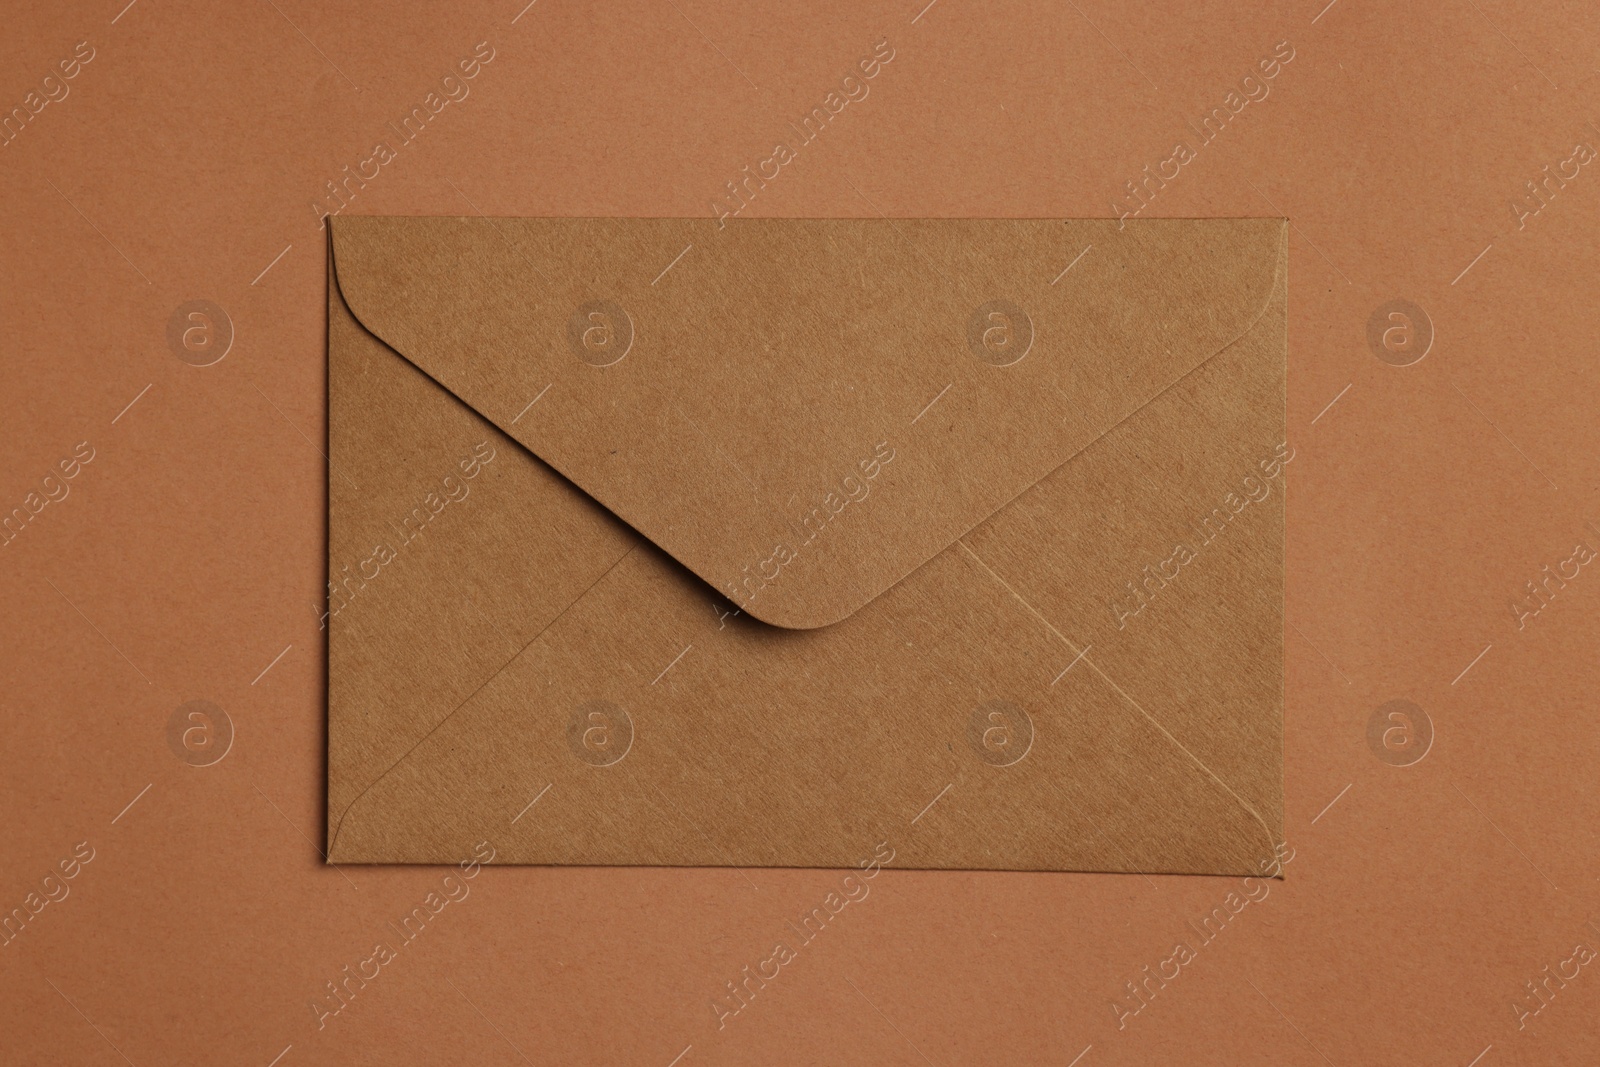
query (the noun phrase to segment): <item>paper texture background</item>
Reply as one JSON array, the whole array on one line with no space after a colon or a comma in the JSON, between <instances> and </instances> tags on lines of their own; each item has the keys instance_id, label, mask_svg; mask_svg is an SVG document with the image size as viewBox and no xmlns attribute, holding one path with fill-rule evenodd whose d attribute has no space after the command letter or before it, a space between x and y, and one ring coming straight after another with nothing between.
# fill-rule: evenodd
<instances>
[{"instance_id":1,"label":"paper texture background","mask_svg":"<svg viewBox=\"0 0 1600 1067\"><path fill-rule=\"evenodd\" d=\"M1584 1064L1596 1061L1599 981L1581 961L1595 907L1595 577L1577 545L1596 545L1596 200L1585 145L1595 149L1597 13L1575 4L1259 5L826 4L781 10L699 2L611 8L559 2L331 11L301 3L237 7L144 1L12 13L0 51L2 106L24 108L0 154L4 231L0 507L31 516L2 548L0 907L31 915L0 952L5 1058L27 1063L577 1062L697 1065L754 1062L1364 1063ZM364 867L325 864L326 261L320 214L701 217L714 228L717 196L733 218L1288 218L1290 254L1286 598L1285 879L897 871L918 835L963 817L956 790L889 839L860 841L852 883L839 871L488 868ZM436 522L470 521L502 472L498 455ZM726 187L771 165L779 142L794 154L742 207ZM1157 599L1121 635L1172 626ZM194 700L228 715L232 747L208 767L221 720ZM1094 636L1097 663L1138 652ZM553 787L515 825L559 811ZM793 929L820 906L827 924L808 941ZM826 126L810 141L793 132L818 107ZM390 575L444 563L414 552ZM470 629L485 656L504 638ZM674 648L635 650L663 667Z\"/></svg>"}]
</instances>

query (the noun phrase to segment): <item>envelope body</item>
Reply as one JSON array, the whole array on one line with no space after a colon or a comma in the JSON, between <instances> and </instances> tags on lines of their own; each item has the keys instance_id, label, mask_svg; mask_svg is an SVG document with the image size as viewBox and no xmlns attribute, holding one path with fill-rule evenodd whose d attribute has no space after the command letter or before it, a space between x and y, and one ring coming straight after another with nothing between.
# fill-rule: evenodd
<instances>
[{"instance_id":1,"label":"envelope body","mask_svg":"<svg viewBox=\"0 0 1600 1067\"><path fill-rule=\"evenodd\" d=\"M849 867L889 853L901 867L1269 874L1282 836L1283 621L1287 252L1284 220L732 220L394 218L330 218L329 359L328 851L331 862L456 863L490 841L498 863Z\"/></svg>"}]
</instances>

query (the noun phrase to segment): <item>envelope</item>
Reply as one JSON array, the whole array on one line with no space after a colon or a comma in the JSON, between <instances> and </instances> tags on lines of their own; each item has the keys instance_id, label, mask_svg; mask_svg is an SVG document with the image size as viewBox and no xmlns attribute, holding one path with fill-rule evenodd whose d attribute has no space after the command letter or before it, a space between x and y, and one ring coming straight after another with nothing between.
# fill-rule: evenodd
<instances>
[{"instance_id":1,"label":"envelope","mask_svg":"<svg viewBox=\"0 0 1600 1067\"><path fill-rule=\"evenodd\" d=\"M328 860L341 863L451 863L490 843L497 862L541 864L847 867L876 859L901 868L1271 874L1282 833L1283 642L1287 244L1285 220L724 220L363 217L329 218Z\"/></svg>"}]
</instances>

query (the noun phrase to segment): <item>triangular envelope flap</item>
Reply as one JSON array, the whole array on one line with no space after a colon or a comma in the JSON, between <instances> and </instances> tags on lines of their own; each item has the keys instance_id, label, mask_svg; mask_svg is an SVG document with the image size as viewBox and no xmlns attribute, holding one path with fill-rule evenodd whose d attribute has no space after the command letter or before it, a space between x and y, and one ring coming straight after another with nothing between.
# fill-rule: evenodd
<instances>
[{"instance_id":1,"label":"triangular envelope flap","mask_svg":"<svg viewBox=\"0 0 1600 1067\"><path fill-rule=\"evenodd\" d=\"M1275 219L1106 221L962 220L744 220L448 218L351 216L332 219L337 281L350 310L370 331L752 615L774 625L806 629L839 621L905 576L1245 332L1264 311L1278 275L1283 222Z\"/></svg>"}]
</instances>

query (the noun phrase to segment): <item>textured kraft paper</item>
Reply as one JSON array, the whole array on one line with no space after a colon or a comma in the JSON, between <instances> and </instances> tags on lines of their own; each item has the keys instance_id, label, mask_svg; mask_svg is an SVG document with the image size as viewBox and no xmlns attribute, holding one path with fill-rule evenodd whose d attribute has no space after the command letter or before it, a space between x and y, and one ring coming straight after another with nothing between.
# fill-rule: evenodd
<instances>
[{"instance_id":1,"label":"textured kraft paper","mask_svg":"<svg viewBox=\"0 0 1600 1067\"><path fill-rule=\"evenodd\" d=\"M733 220L690 263L655 273L706 233L703 220L344 217L332 219L329 297L329 860L336 862L455 862L483 835L554 789L563 796L497 842L500 863L848 867L887 824L960 788L963 807L900 849L897 867L1247 874L1269 871L1281 836L1287 227L1281 219L1117 221ZM1068 273L1059 265L1090 246L1096 253Z\"/></svg>"},{"instance_id":2,"label":"textured kraft paper","mask_svg":"<svg viewBox=\"0 0 1600 1067\"><path fill-rule=\"evenodd\" d=\"M117 0L17 9L0 40L7 133L0 164L0 513L43 507L0 550L0 914L42 907L0 950L0 1063L23 1065L317 1067L405 1063L598 1067L1053 1064L1059 1067L1592 1067L1600 1061L1600 970L1574 947L1600 948L1599 557L1573 576L1577 543L1599 551L1600 160L1578 165L1600 141L1600 5L1513 0L1200 4L895 2L391 3L374 10L293 0L243 5ZM469 881L458 867L327 864L327 482L327 434L327 233L318 215L701 218L700 234L639 265L638 291L668 293L720 245L716 211L736 222L760 218L1289 218L1284 778L1285 878L900 869L919 842L982 803L989 765L916 785L849 861L894 857L808 944L790 928L853 886L838 869L489 865ZM1119 538L1082 535L1114 572L1058 551L1011 572L975 537L968 543L997 572L1082 601L1098 632L1059 628L1130 694L1129 662L1152 684L1191 685L1159 669L1195 636L1168 616L1257 513L1253 507L1120 631L1101 600L1169 558L1171 529L1196 521L1107 483L1072 507L1117 513ZM532 778L453 862L529 837L582 801L578 774L625 776L650 741L640 719L637 747L618 765ZM362 595L417 568L444 572L458 519L487 553L504 449ZM535 633L436 611L431 669L469 658L489 675ZM482 614L564 578L492 564L468 589ZM466 433L364 537L383 537L487 436ZM897 447L965 393L948 375L898 409ZM799 953L726 1025L712 1006L765 967L779 938ZM213 304L213 350L171 342L196 300ZM1105 251L1086 239L1046 266L1058 292ZM852 73L867 87L811 139L804 123ZM629 649L648 684L690 641ZM1378 344L1398 300L1412 305L1413 344ZM1147 456L1138 485L1200 456L1176 446ZM392 931L434 895L447 903L413 942ZM779 141L799 155L741 202ZM447 103L417 136L403 127L432 92ZM895 57L868 80L859 66L885 37ZM385 478L402 473L413 442L398 431ZM183 710L198 700L218 709L209 736ZM399 955L362 988L378 941ZM434 676L410 663L398 677L422 691ZM356 604L338 620L394 626ZM1219 499L1244 471L1218 461ZM656 691L707 651L698 640ZM464 78L480 40L496 58ZM396 152L371 179L378 141ZM535 528L537 499L510 526Z\"/></svg>"}]
</instances>

